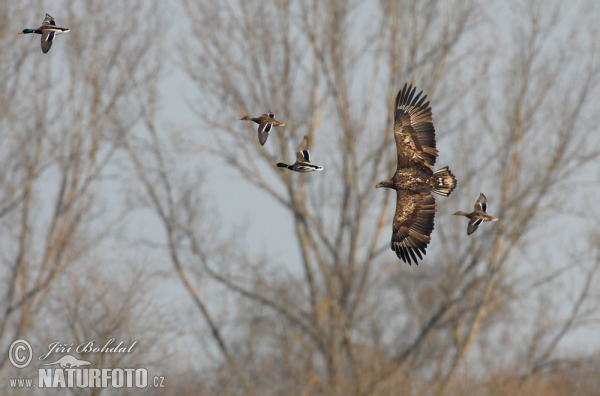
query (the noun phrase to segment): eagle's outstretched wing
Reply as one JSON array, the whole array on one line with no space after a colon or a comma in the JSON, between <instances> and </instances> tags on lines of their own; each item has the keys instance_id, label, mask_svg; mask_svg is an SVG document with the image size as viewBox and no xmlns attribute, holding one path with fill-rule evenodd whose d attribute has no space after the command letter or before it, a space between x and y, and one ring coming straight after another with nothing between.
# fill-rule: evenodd
<instances>
[{"instance_id":1,"label":"eagle's outstretched wing","mask_svg":"<svg viewBox=\"0 0 600 396\"><path fill-rule=\"evenodd\" d=\"M412 193L402 190L397 190L397 199L396 210L393 221L393 231L391 243L391 249L395 251L398 257L409 264L413 262L418 265L417 258L422 259L426 248L430 241L430 236L434 228L434 220L436 209L435 200L432 194L424 194Z\"/></svg>"},{"instance_id":2,"label":"eagle's outstretched wing","mask_svg":"<svg viewBox=\"0 0 600 396\"><path fill-rule=\"evenodd\" d=\"M398 94L396 100L394 133L396 142L398 157L398 168L402 168L412 166L427 166L433 169L438 153L436 148L435 131L432 121L432 113L431 108L426 100L427 96L421 97L422 91L415 96L416 87L406 84Z\"/></svg>"}]
</instances>

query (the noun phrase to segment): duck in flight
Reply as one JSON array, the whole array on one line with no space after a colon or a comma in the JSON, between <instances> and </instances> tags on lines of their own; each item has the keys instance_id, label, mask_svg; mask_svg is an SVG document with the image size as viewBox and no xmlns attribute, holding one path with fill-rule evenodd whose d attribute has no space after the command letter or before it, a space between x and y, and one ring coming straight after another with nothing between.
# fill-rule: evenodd
<instances>
[{"instance_id":1,"label":"duck in flight","mask_svg":"<svg viewBox=\"0 0 600 396\"><path fill-rule=\"evenodd\" d=\"M278 121L274 119L274 114L270 112L264 114L259 117L253 117L246 115L239 120L249 120L254 122L258 124L258 138L261 145L264 145L268 138L270 132L274 126L285 126L285 123Z\"/></svg>"},{"instance_id":2,"label":"duck in flight","mask_svg":"<svg viewBox=\"0 0 600 396\"><path fill-rule=\"evenodd\" d=\"M322 166L315 165L310 162L310 154L308 148L308 139L305 135L297 150L296 155L297 160L294 164L290 165L281 162L273 165L273 167L278 167L285 168L289 169L293 171L304 173L323 170Z\"/></svg>"},{"instance_id":3,"label":"duck in flight","mask_svg":"<svg viewBox=\"0 0 600 396\"><path fill-rule=\"evenodd\" d=\"M461 211L454 213L454 215L464 216L470 219L469 220L467 231L467 234L470 235L475 232L480 224L485 221L497 221L498 218L491 216L487 214L487 200L486 196L481 192L480 195L474 206L474 210L470 213L466 213Z\"/></svg>"},{"instance_id":4,"label":"duck in flight","mask_svg":"<svg viewBox=\"0 0 600 396\"><path fill-rule=\"evenodd\" d=\"M56 26L55 21L53 17L46 13L45 19L40 27L36 29L25 29L18 33L21 34L30 34L32 33L41 34L41 46L43 53L47 53L50 49L54 40L55 36L59 34L69 32L70 29Z\"/></svg>"}]
</instances>

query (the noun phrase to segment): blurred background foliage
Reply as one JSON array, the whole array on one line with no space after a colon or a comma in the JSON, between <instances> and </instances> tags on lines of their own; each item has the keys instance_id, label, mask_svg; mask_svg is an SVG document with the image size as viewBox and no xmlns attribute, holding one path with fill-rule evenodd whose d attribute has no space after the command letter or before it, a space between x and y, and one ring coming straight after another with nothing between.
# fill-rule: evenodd
<instances>
[{"instance_id":1,"label":"blurred background foliage","mask_svg":"<svg viewBox=\"0 0 600 396\"><path fill-rule=\"evenodd\" d=\"M333 395L442 394L446 395L593 394L600 392L598 347L600 239L598 225L599 85L598 3L582 0L568 7L561 1L429 1L403 0L345 1L204 1L47 1L1 2L0 7L0 160L3 170L0 174L0 338L5 351L14 339L27 338L39 352L52 342L138 341L134 354L84 356L97 367L143 367L166 378L166 394L314 394ZM376 183L393 175L397 162L392 128L394 97L405 82L414 83L431 101L440 154L436 167L450 166L459 185L448 199L438 199L434 233L424 261L412 268L399 261L389 247L395 193L374 189ZM309 135L313 160L326 168L318 174L299 174L273 169L271 163L291 160L303 135ZM481 191L488 195L488 211L501 219L467 237L466 221L450 214L471 207ZM38 36L16 36L25 27L38 27L46 11L71 32L57 37L49 54L41 54ZM254 125L237 121L244 114L258 115L268 110L287 125L272 132L265 146L259 146ZM28 374L11 366L5 353L0 359L0 382L9 393L7 379Z\"/></svg>"}]
</instances>

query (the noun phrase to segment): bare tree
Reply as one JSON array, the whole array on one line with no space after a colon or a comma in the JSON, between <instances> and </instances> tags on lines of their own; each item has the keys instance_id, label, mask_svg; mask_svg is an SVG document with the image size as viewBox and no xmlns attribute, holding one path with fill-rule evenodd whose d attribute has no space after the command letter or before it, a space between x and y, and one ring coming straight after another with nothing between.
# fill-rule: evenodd
<instances>
[{"instance_id":1,"label":"bare tree","mask_svg":"<svg viewBox=\"0 0 600 396\"><path fill-rule=\"evenodd\" d=\"M516 6L511 17L511 39L515 44L504 62L498 61L502 91L488 99L486 108L473 124L473 133L456 136L455 148L478 153L478 157L492 160L486 164L469 159L463 172L472 175L474 181L483 179L497 198L495 211L501 219L497 229L488 228L484 239L468 242L465 234L456 232L445 241L449 246L465 246L451 256L452 289L456 295L470 296L468 305L454 315L457 322L453 336L453 366L444 376L441 390L450 382L461 362L485 333L502 328L512 333L516 322L529 330L514 348L528 357L518 362L522 380L557 361L559 343L570 333L587 324L598 315L592 300L597 282L598 262L595 257L578 253L564 245L555 252L565 255L558 260L546 254L548 240L555 239L544 231L551 227L561 234L556 240L560 246L571 238L564 222L553 221L558 217L571 212L588 190L579 183L599 155L598 141L587 132L593 127L592 114L598 114L598 104L590 101L592 93L599 83L598 48L588 40L594 35L594 27L585 16L585 6L568 14L561 4L532 3ZM576 63L569 54L573 51L588 54L585 61ZM476 198L478 189L469 185L464 191ZM569 287L559 286L568 278L576 280ZM484 139L478 138L482 130L487 132ZM469 198L461 193L464 202ZM575 238L568 243L578 243ZM484 99L481 94L475 100ZM587 231L579 230L581 236Z\"/></svg>"},{"instance_id":2,"label":"bare tree","mask_svg":"<svg viewBox=\"0 0 600 396\"><path fill-rule=\"evenodd\" d=\"M114 330L133 338L166 342L171 327L144 315L157 303L150 297L158 286L143 272L116 271L128 279L111 286L108 268L95 286L88 268L114 231L113 225L129 209L144 211L145 221L161 224L163 236L135 241L171 266L162 273L173 275L189 296L194 312L182 313L182 338L194 340L204 352L202 361L178 351L191 364L169 368L181 383L169 390L175 394L406 394L525 393L545 389L572 391L580 370L594 372L594 360L562 353L561 347L571 334L597 323L598 245L584 224L599 213L590 207L598 187L591 185L599 152L597 133L599 61L594 3L564 9L559 2L529 1L490 5L479 1L228 1L217 6L208 2L182 0L188 24L181 24L178 66L198 89L198 100L191 108L199 119L197 131L181 133L163 127L160 114L163 49L156 33L160 10L141 1L109 6L93 1L63 6L71 34L59 37L50 54L42 55L37 42L4 40L0 69L5 77L0 92L1 163L5 171L0 176L0 259L4 298L0 316L0 337L5 344L44 325L69 330L75 339L111 337ZM450 165L459 182L450 199L438 201L435 233L426 258L418 267L402 265L388 247L395 195L375 190L375 183L392 175L397 163L393 133L393 98L405 82L415 83L431 99L442 165ZM212 210L202 171L213 158L226 163L242 195L251 188L275 201L287 213L298 252L283 263L272 256L239 248L248 231L238 225L230 236ZM448 214L472 204L481 190L487 194L490 211L501 219L467 237L464 222ZM270 164L289 158L305 134L324 172L306 175L270 168ZM272 110L285 124L261 147L253 125L237 121L239 116ZM28 4L0 4L8 20L0 26L2 36L22 29ZM125 179L128 205L117 211L110 211L99 189ZM117 254L141 248L124 240ZM254 203L240 200L250 212ZM113 366L124 361L97 361ZM65 52L70 62L59 63Z\"/></svg>"},{"instance_id":3,"label":"bare tree","mask_svg":"<svg viewBox=\"0 0 600 396\"><path fill-rule=\"evenodd\" d=\"M344 2L234 2L218 7L183 1L192 26L192 40L182 51L182 66L201 90L202 110L195 106L203 125L216 133L210 143L197 149L223 158L244 182L268 194L290 212L300 252L301 279L265 259L229 254L219 260L214 249L208 250L197 231L185 225L180 226L185 245L169 243L169 249L189 253L188 266L202 265L204 274L238 296L240 308L230 320L243 321L248 334L235 334L229 339L214 331L218 345L237 344L242 351L236 356L223 352L243 389L259 392L295 389L296 393L377 394L399 389L418 392L453 393L455 375L493 339L494 331L503 331L506 318L534 340L543 332L546 342L531 342L529 362L521 369L525 377L549 363L563 337L598 314L588 305L597 270L596 260L585 260L577 266L527 257L542 246L531 238L553 221L547 217L570 211L562 193L598 156L598 141L588 132L599 105L588 100L598 82L597 51L591 19L577 26L572 22L586 13L585 6L566 16L559 3L528 2L507 10L501 6L485 11L478 2L384 2L364 4ZM471 203L483 185L501 223L467 239L463 224L447 216L449 204L438 205L437 233L423 267L385 270L392 261L388 247L391 196L374 195L373 181L386 178L396 166L391 122L393 97L405 80L415 82L431 96L443 160L456 165L459 190L450 202ZM559 278L578 271L574 302L567 310L554 299L548 304L570 313L553 327L517 316L517 306L538 293L545 296ZM322 179L278 172L275 185L262 164L288 156L304 133L327 155ZM264 148L251 140L250 127L224 119L224 109L236 109L239 115L271 109L286 123L285 133L275 133ZM513 19L508 32L493 43L479 40L482 34L498 28L494 13ZM188 223L193 213L171 205L172 216L181 209ZM575 61L572 50L585 55L585 61ZM498 42L511 51L496 54ZM550 272L540 276L536 269L546 267ZM549 312L544 305L535 307L538 312ZM274 350L263 347L276 341Z\"/></svg>"},{"instance_id":4,"label":"bare tree","mask_svg":"<svg viewBox=\"0 0 600 396\"><path fill-rule=\"evenodd\" d=\"M145 79L156 74L159 63L148 64L144 61L154 53L147 42L131 36L134 26L139 33L150 32L148 21L157 16L155 9L141 9L142 1L119 6L122 13L116 17L114 7L89 1L80 3L63 2L62 14L54 13L58 21L68 21L73 34L61 36L47 55L39 52L39 41L11 39L0 61L1 69L11 71L5 75L0 103L7 108L0 116L3 173L0 183L1 250L2 304L0 311L0 336L4 345L28 332L44 307L54 283L71 265L88 256L103 241L119 214L107 212L97 189L113 176L110 169L119 145L119 136L130 131L139 119L144 101ZM2 26L3 35L14 34L44 15L30 15L31 6L3 5L9 23ZM7 357L4 353L0 359L0 368L5 365Z\"/></svg>"},{"instance_id":5,"label":"bare tree","mask_svg":"<svg viewBox=\"0 0 600 396\"><path fill-rule=\"evenodd\" d=\"M213 249L209 255L201 234L187 224L177 225L175 217L194 218L177 200L160 198L181 195L166 175L150 181L141 166L138 171L168 230L180 228L186 244L168 242L178 269L184 268L179 259L190 249L190 267L199 262L208 276L242 298L240 316L257 325L252 349L266 341L259 334L267 334L286 343L301 339L304 364L299 372L293 351L299 346L281 344L264 370L277 380L269 381L254 374L257 356L248 349L239 356L232 356L222 331L214 331L215 340L244 390L286 389L315 390L329 394L370 392L391 367L400 367L421 345L424 338L414 340L407 349L383 358L388 351L369 351L378 362L374 370L364 370L367 364L358 357L373 347L372 337L364 327L370 297L377 289L376 267L387 248L390 196L375 195L373 181L396 166L391 123L393 98L400 86L400 75L407 74L434 93L444 72L453 71L461 77L460 67L472 62L477 51L458 48L462 37L474 26L472 19L478 8L461 2L447 7L441 3L427 6L412 5L413 15L393 2L366 5L331 1L263 4L242 1L215 8L201 3L184 2L191 24L196 47L185 47L182 63L189 76L201 86L207 106L197 112L207 127L220 130L213 142L201 148L225 159L242 179L269 194L292 214L304 275L301 281L272 267L270 262L234 255L218 260ZM273 163L288 155L305 133L330 156L324 159L327 178L311 179L287 173L279 173L279 185L273 185L264 174L260 162ZM286 134L276 132L264 149L249 141L247 128L224 120L214 109L237 109L240 115L275 108L286 125ZM440 101L440 108L448 112L458 102ZM367 11L380 23L368 26L370 19L360 18ZM203 314L212 329L218 326L207 312ZM282 333L265 330L264 326L272 328L279 322ZM382 110L388 115L373 122L373 116ZM356 90L362 91L362 98L356 102ZM161 145L153 145L156 157ZM416 13L425 16L415 22ZM229 342L237 345L235 335ZM269 20L267 25L256 20Z\"/></svg>"},{"instance_id":6,"label":"bare tree","mask_svg":"<svg viewBox=\"0 0 600 396\"><path fill-rule=\"evenodd\" d=\"M19 376L37 378L39 369L50 369L41 365L54 362L65 355L65 350L52 345L57 343L68 348L68 354L89 362L92 368L146 368L151 378L157 375L165 377L168 369L176 360L172 345L176 332L171 324L175 318L169 312L168 304L161 300L161 295L155 292L164 278L160 273L150 273L142 262L127 262L109 263L82 260L70 266L68 271L55 280L47 302L28 331L28 338L34 350L34 359L28 367L19 371ZM94 387L93 380L88 387L75 387L68 390L73 394L86 395L99 395L105 390L101 387ZM121 351L91 352L91 348L121 348ZM64 394L65 389L47 389L43 392L53 394ZM125 393L130 390L126 388L118 390ZM45 354L49 355L40 360Z\"/></svg>"}]
</instances>

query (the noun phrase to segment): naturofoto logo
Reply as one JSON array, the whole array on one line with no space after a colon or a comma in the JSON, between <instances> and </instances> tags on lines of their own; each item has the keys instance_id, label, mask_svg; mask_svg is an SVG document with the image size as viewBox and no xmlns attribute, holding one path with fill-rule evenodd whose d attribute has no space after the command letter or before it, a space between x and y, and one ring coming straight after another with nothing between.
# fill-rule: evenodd
<instances>
[{"instance_id":1,"label":"naturofoto logo","mask_svg":"<svg viewBox=\"0 0 600 396\"><path fill-rule=\"evenodd\" d=\"M100 347L95 340L82 343L75 347L73 343L62 343L56 342L49 344L47 353L39 357L39 362L48 359L47 363L38 363L42 366L55 366L48 368L38 368L38 377L36 382L33 378L11 378L9 382L11 388L79 388L98 387L129 388L164 387L164 376L153 376L150 382L148 370L144 368L94 368L92 362L78 358L70 354L65 354L59 358L47 359L52 355L68 352L75 352L91 354L100 353L131 353L137 341L126 347L122 341L115 346L115 339L111 339ZM20 369L27 367L32 362L33 349L28 341L21 339L13 342L9 348L8 353L9 360L13 366Z\"/></svg>"}]
</instances>

